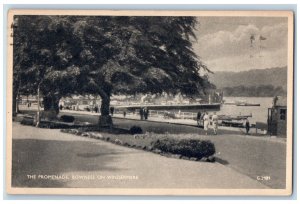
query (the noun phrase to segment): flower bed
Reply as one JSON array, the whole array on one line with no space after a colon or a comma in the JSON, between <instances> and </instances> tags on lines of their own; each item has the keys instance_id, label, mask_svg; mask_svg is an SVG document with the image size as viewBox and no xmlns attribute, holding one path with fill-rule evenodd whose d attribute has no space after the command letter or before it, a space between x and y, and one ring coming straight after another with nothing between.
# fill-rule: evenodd
<instances>
[{"instance_id":1,"label":"flower bed","mask_svg":"<svg viewBox=\"0 0 300 204\"><path fill-rule=\"evenodd\" d=\"M157 149L162 151L163 152L168 153L175 154L191 158L201 159L204 158L209 157L215 154L215 147L213 143L207 140L186 139L178 140L169 138L165 138L161 140L157 139L152 145L154 149Z\"/></svg>"},{"instance_id":2,"label":"flower bed","mask_svg":"<svg viewBox=\"0 0 300 204\"><path fill-rule=\"evenodd\" d=\"M79 122L64 122L57 119L55 120L51 120L41 119L39 125L40 128L59 129L76 128L85 127L87 128L93 126L92 124ZM34 116L27 115L19 118L21 124L23 125L34 126L36 125L36 120L35 122Z\"/></svg>"},{"instance_id":3,"label":"flower bed","mask_svg":"<svg viewBox=\"0 0 300 204\"><path fill-rule=\"evenodd\" d=\"M127 147L148 151L165 156L180 159L195 161L201 161L214 162L215 147L213 143L207 140L189 139L175 139L168 137L168 134L160 134L150 133L130 135L130 131L118 134L119 131L125 131L117 129L115 131L114 128L110 129L109 128L105 129L98 130L90 128L80 128L78 129L62 129L61 131L67 133L90 138L98 139Z\"/></svg>"}]
</instances>

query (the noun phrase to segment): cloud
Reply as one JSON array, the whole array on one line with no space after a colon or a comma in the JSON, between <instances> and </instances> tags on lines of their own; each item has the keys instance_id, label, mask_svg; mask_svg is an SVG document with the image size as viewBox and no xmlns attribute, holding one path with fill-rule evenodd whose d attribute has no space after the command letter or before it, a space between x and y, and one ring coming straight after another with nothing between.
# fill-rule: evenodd
<instances>
[{"instance_id":1,"label":"cloud","mask_svg":"<svg viewBox=\"0 0 300 204\"><path fill-rule=\"evenodd\" d=\"M231 67L245 67L242 69L251 69L251 60L248 60L250 55L256 55L263 52L265 56L263 65L270 65L278 66L284 62L286 66L287 38L287 34L288 28L286 23L278 23L280 24L269 25L260 27L253 24L243 25L239 25L231 30L221 30L198 37L198 42L193 46L196 52L202 61L212 68ZM255 35L255 39L251 47L250 36ZM266 40L259 41L260 35L266 38ZM284 55L280 55L277 53L285 53ZM244 62L240 59L246 60ZM277 61L278 65L275 65ZM234 63L238 63L235 66Z\"/></svg>"},{"instance_id":2,"label":"cloud","mask_svg":"<svg viewBox=\"0 0 300 204\"><path fill-rule=\"evenodd\" d=\"M263 51L252 56L246 54L230 57L223 57L215 59L209 60L206 63L209 68L213 71L245 71L251 69L258 69L287 66L287 50L285 49L278 49L280 50L272 51Z\"/></svg>"}]
</instances>

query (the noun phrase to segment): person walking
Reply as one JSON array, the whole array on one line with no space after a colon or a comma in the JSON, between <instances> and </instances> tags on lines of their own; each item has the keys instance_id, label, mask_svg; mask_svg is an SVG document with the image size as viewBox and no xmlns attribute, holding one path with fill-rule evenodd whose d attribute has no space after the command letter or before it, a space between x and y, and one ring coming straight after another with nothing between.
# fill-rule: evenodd
<instances>
[{"instance_id":1,"label":"person walking","mask_svg":"<svg viewBox=\"0 0 300 204\"><path fill-rule=\"evenodd\" d=\"M214 114L212 117L212 122L213 126L214 134L217 135L218 127L218 117L215 111Z\"/></svg>"},{"instance_id":2,"label":"person walking","mask_svg":"<svg viewBox=\"0 0 300 204\"><path fill-rule=\"evenodd\" d=\"M250 128L250 124L248 119L247 117L245 125L246 131L247 136L249 133Z\"/></svg>"},{"instance_id":3,"label":"person walking","mask_svg":"<svg viewBox=\"0 0 300 204\"><path fill-rule=\"evenodd\" d=\"M144 109L141 107L139 111L140 115L140 119L143 120L144 118Z\"/></svg>"},{"instance_id":4,"label":"person walking","mask_svg":"<svg viewBox=\"0 0 300 204\"><path fill-rule=\"evenodd\" d=\"M144 109L144 117L146 121L148 119L149 111L147 107Z\"/></svg>"},{"instance_id":5,"label":"person walking","mask_svg":"<svg viewBox=\"0 0 300 204\"><path fill-rule=\"evenodd\" d=\"M204 123L204 129L206 133L206 136L208 134L209 122L209 116L207 112L206 111L203 117Z\"/></svg>"},{"instance_id":6,"label":"person walking","mask_svg":"<svg viewBox=\"0 0 300 204\"><path fill-rule=\"evenodd\" d=\"M95 113L98 113L98 105L95 105L94 109Z\"/></svg>"},{"instance_id":7,"label":"person walking","mask_svg":"<svg viewBox=\"0 0 300 204\"><path fill-rule=\"evenodd\" d=\"M110 107L110 112L112 117L114 113L114 107Z\"/></svg>"},{"instance_id":8,"label":"person walking","mask_svg":"<svg viewBox=\"0 0 300 204\"><path fill-rule=\"evenodd\" d=\"M198 111L197 116L197 124L199 128L201 124L201 113L202 112Z\"/></svg>"}]
</instances>

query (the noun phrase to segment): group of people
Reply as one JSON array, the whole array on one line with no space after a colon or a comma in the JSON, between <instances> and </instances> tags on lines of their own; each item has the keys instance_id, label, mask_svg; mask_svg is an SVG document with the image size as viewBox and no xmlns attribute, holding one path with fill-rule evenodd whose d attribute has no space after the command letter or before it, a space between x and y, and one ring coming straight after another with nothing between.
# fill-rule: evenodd
<instances>
[{"instance_id":1,"label":"group of people","mask_svg":"<svg viewBox=\"0 0 300 204\"><path fill-rule=\"evenodd\" d=\"M140 115L140 119L143 120L147 120L149 115L149 110L150 109L141 107L139 111Z\"/></svg>"},{"instance_id":2,"label":"group of people","mask_svg":"<svg viewBox=\"0 0 300 204\"><path fill-rule=\"evenodd\" d=\"M210 117L207 112L204 112L203 116L200 111L197 114L197 125L200 127L203 120L203 126L207 136L209 129L209 124L212 123L213 130L215 135L217 135L218 129L218 116L215 111L214 114ZM250 129L250 123L248 119L245 120L245 125L246 133L248 136Z\"/></svg>"},{"instance_id":3,"label":"group of people","mask_svg":"<svg viewBox=\"0 0 300 204\"><path fill-rule=\"evenodd\" d=\"M206 135L207 135L209 130L209 126L210 122L212 123L214 134L217 135L218 127L218 117L215 111L211 118L210 116L209 116L207 112L204 112L203 116L200 111L197 114L197 122L198 126L201 126L201 121L203 121L203 125Z\"/></svg>"},{"instance_id":4,"label":"group of people","mask_svg":"<svg viewBox=\"0 0 300 204\"><path fill-rule=\"evenodd\" d=\"M28 108L31 107L31 102L27 102L27 106Z\"/></svg>"}]
</instances>

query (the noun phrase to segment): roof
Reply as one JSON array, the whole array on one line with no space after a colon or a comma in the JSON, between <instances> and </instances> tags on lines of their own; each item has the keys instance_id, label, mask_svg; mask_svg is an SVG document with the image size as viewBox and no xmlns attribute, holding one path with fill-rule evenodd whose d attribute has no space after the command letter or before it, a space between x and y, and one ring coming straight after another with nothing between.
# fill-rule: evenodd
<instances>
[{"instance_id":1,"label":"roof","mask_svg":"<svg viewBox=\"0 0 300 204\"><path fill-rule=\"evenodd\" d=\"M279 96L275 106L287 106L287 98L282 96Z\"/></svg>"}]
</instances>

